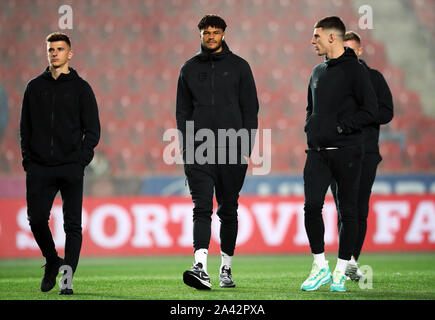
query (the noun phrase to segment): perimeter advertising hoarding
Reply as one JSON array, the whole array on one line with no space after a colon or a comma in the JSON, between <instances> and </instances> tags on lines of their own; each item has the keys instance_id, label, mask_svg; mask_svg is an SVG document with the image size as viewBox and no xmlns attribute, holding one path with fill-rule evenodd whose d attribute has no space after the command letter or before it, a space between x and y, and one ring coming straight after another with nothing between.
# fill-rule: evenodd
<instances>
[{"instance_id":1,"label":"perimeter advertising hoarding","mask_svg":"<svg viewBox=\"0 0 435 320\"><path fill-rule=\"evenodd\" d=\"M189 198L181 197L127 197L93 198L84 198L83 209L83 235L82 256L99 256L192 254L192 212L193 204ZM242 196L239 202L239 230L236 254L257 254L310 253L304 225L303 197L272 197ZM386 196L372 196L368 224L368 230L363 250L367 252L386 251L435 251L435 195ZM2 212L0 216L0 258L25 257L37 257L41 255L30 231L27 219L26 204L24 199L0 200ZM327 198L323 210L326 252L334 252L338 249L337 214L332 198ZM59 254L63 254L65 237L63 229L62 207L60 199L56 199L52 209L50 224ZM219 219L214 213L213 218L210 253L219 253Z\"/></svg>"}]
</instances>

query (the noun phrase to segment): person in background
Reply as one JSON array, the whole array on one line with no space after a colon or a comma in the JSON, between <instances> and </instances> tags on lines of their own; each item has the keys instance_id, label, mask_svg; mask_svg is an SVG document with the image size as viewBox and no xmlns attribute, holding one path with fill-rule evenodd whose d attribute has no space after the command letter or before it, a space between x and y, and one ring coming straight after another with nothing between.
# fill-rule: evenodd
<instances>
[{"instance_id":1,"label":"person in background","mask_svg":"<svg viewBox=\"0 0 435 320\"><path fill-rule=\"evenodd\" d=\"M372 187L375 180L378 165L382 160L379 150L379 140L380 126L389 123L393 118L393 101L390 89L383 75L377 70L370 68L361 57L364 51L361 45L361 39L359 35L352 31L347 31L344 37L344 46L353 49L358 58L360 63L368 70L371 82L377 98L378 106L379 123L372 124L363 128L364 146L364 154L362 163L361 174L358 191L357 213L358 229L356 241L353 247L352 256L346 267L345 275L354 281L360 281L362 274L358 267L358 261L363 245L367 229L367 221L369 210L369 203ZM334 180L331 184L331 190L338 209L337 185ZM338 218L338 230L340 233L342 225L340 212L337 208Z\"/></svg>"}]
</instances>

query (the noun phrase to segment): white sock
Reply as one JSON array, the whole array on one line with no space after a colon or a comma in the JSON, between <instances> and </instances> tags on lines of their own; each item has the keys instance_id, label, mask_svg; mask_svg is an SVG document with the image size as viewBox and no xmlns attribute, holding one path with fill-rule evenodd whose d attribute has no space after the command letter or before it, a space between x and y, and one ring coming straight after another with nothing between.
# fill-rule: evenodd
<instances>
[{"instance_id":1,"label":"white sock","mask_svg":"<svg viewBox=\"0 0 435 320\"><path fill-rule=\"evenodd\" d=\"M221 251L221 264L220 269L221 271L223 266L229 266L227 267L231 268L232 256L230 256L227 254Z\"/></svg>"},{"instance_id":2,"label":"white sock","mask_svg":"<svg viewBox=\"0 0 435 320\"><path fill-rule=\"evenodd\" d=\"M351 256L351 260L349 260L353 263L357 264L357 262L354 257L355 256Z\"/></svg>"},{"instance_id":3,"label":"white sock","mask_svg":"<svg viewBox=\"0 0 435 320\"><path fill-rule=\"evenodd\" d=\"M195 259L195 264L200 263L201 263L205 272L207 273L207 263L208 249L199 249L194 252Z\"/></svg>"},{"instance_id":4,"label":"white sock","mask_svg":"<svg viewBox=\"0 0 435 320\"><path fill-rule=\"evenodd\" d=\"M343 273L344 273L348 262L349 262L349 260L337 259L337 264L335 269L337 272L337 270L342 272Z\"/></svg>"},{"instance_id":5,"label":"white sock","mask_svg":"<svg viewBox=\"0 0 435 320\"><path fill-rule=\"evenodd\" d=\"M322 268L327 267L327 263L324 252L323 253L317 254L313 254L314 260L318 266L322 269Z\"/></svg>"}]
</instances>

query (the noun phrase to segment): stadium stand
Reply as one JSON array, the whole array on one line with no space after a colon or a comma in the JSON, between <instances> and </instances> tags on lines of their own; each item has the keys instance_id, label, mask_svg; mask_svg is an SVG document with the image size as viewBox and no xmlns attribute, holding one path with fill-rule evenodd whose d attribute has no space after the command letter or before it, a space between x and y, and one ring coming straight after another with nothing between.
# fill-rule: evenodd
<instances>
[{"instance_id":1,"label":"stadium stand","mask_svg":"<svg viewBox=\"0 0 435 320\"><path fill-rule=\"evenodd\" d=\"M175 100L178 72L181 65L198 51L199 45L196 23L202 15L209 12L219 13L225 17L229 26L227 40L232 50L249 61L254 73L260 102L260 128L272 128L272 173L301 174L305 158L305 139L303 128L305 117L306 91L311 69L321 60L313 54L310 44L313 25L316 19L332 14L341 16L347 25L354 27L358 17L349 1L291 1L287 0L273 1L264 0L246 1L175 0L167 1L80 1L73 2L74 28L70 33L75 54L71 64L92 85L98 101L102 127L102 138L98 148L100 157L105 157L109 165L107 170L95 170L115 177L137 177L182 174L180 166L164 164L162 154L166 145L161 138L166 129L175 128ZM19 123L21 99L27 81L41 72L45 66L44 36L57 29L58 13L50 2L6 0L0 3L2 29L0 33L2 42L0 63L1 83L9 96L9 121L0 144L0 176L23 176L19 146ZM395 115L393 122L384 128L380 145L383 158L379 173L433 172L435 163L434 145L435 121L423 113L418 94L405 88L403 71L388 61L383 44L373 40L369 31L361 31L366 51L365 59L369 65L381 71L389 84L394 97ZM412 4L418 18L433 32L435 5L433 1L413 0Z\"/></svg>"},{"instance_id":2,"label":"stadium stand","mask_svg":"<svg viewBox=\"0 0 435 320\"><path fill-rule=\"evenodd\" d=\"M432 37L435 37L435 2L430 0L412 0L411 3L419 20L429 31L432 35Z\"/></svg>"}]
</instances>

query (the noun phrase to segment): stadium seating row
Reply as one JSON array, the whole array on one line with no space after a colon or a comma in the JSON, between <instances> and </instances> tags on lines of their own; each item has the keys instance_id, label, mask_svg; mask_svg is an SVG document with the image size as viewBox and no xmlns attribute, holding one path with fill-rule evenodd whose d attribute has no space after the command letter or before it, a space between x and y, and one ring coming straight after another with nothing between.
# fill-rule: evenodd
<instances>
[{"instance_id":1,"label":"stadium seating row","mask_svg":"<svg viewBox=\"0 0 435 320\"><path fill-rule=\"evenodd\" d=\"M104 158L109 165L104 174L119 176L138 176L173 174L181 173L179 167L166 165L162 160L163 150L167 144L161 140L166 129L175 128L175 96L179 67L198 50L199 44L196 26L198 18L206 12L220 12L228 22L228 42L232 50L249 61L255 77L260 103L260 127L272 129L272 173L301 173L305 158L305 137L303 132L307 85L311 70L321 60L313 54L310 44L314 19L330 14L340 15L351 29L356 29L357 16L349 2L336 0L278 1L261 0L245 1L178 0L166 1L80 1L74 2L74 30L70 32L75 53L72 64L94 89L98 101L102 127L102 138L98 150L99 157ZM1 24L6 27L0 31L3 42L10 45L2 46L0 63L1 83L9 97L8 125L0 143L0 175L23 175L19 145L19 120L22 95L27 81L43 71L45 57L43 37L57 28L58 13L46 1L9 1L1 1ZM405 76L400 68L389 64L383 45L373 40L369 31L361 31L366 51L365 58L369 65L382 71L393 93L395 108L395 119L381 130L386 134L380 144L383 160L378 171L386 173L429 172L435 165L434 144L434 121L423 114L418 94L407 89L404 83ZM434 31L434 10L424 10L429 6L434 9L434 1L414 0L412 4L418 18Z\"/></svg>"}]
</instances>

